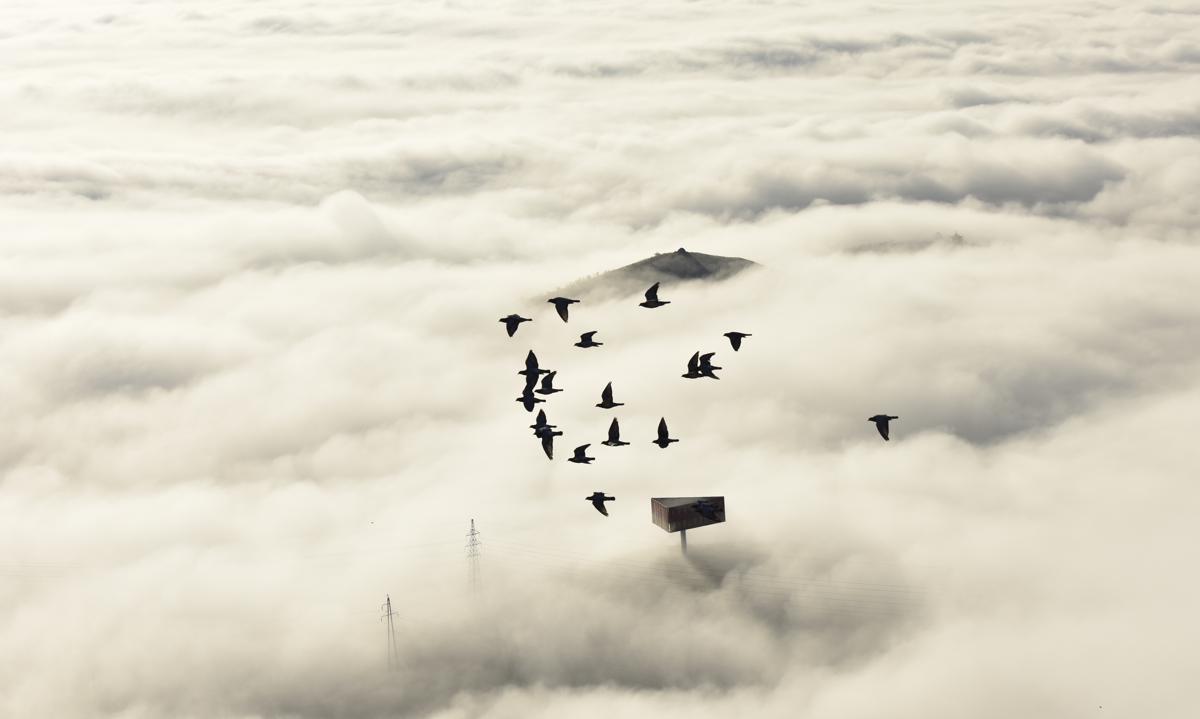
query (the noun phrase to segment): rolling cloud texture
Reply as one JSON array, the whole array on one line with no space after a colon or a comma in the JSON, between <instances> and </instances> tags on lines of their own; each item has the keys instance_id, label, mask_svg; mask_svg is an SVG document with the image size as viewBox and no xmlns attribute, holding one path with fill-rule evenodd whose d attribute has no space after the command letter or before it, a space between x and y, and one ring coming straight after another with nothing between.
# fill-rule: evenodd
<instances>
[{"instance_id":1,"label":"rolling cloud texture","mask_svg":"<svg viewBox=\"0 0 1200 719\"><path fill-rule=\"evenodd\" d=\"M80 718L687 717L948 718L1194 717L1197 630L1195 414L1200 402L1200 17L1191 3L561 3L17 2L0 7L0 381L0 716ZM565 326L540 298L578 278L676 248L751 258L764 266L718 285L662 287L669 306L646 312L632 300L575 305ZM528 349L559 373L547 413L564 431L557 455L590 441L594 466L546 461L515 398ZM690 558L650 522L648 496L724 494L730 521L689 536ZM377 608L389 592L397 609L402 671L388 673ZM462 537L472 517L483 531L482 591L468 593ZM677 379L693 351L717 351L720 383ZM535 319L510 340L495 319L512 311ZM649 444L661 415L681 442L663 451ZM625 406L608 413L592 407L608 380ZM617 497L606 520L583 499L596 489ZM614 414L630 447L598 446ZM886 445L866 417L899 414ZM581 352L570 343L593 328L605 347ZM754 334L735 355L721 334L736 329Z\"/></svg>"}]
</instances>

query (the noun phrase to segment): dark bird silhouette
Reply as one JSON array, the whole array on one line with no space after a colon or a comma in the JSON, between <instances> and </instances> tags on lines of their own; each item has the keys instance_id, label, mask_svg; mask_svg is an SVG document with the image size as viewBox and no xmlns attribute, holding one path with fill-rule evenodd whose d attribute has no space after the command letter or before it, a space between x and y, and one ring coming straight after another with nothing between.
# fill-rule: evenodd
<instances>
[{"instance_id":1,"label":"dark bird silhouette","mask_svg":"<svg viewBox=\"0 0 1200 719\"><path fill-rule=\"evenodd\" d=\"M602 402L595 405L597 407L608 409L624 405L624 403L617 403L613 401L612 383L610 381L602 391Z\"/></svg>"},{"instance_id":2,"label":"dark bird silhouette","mask_svg":"<svg viewBox=\"0 0 1200 719\"><path fill-rule=\"evenodd\" d=\"M525 322L532 321L531 319L522 317L516 314L511 314L505 317L499 319L500 322L504 323L509 337L512 337L518 329L520 323Z\"/></svg>"},{"instance_id":3,"label":"dark bird silhouette","mask_svg":"<svg viewBox=\"0 0 1200 719\"><path fill-rule=\"evenodd\" d=\"M553 380L557 373L556 371L550 371L541 378L541 385L539 389L535 390L537 393L547 395L563 391L562 389L553 387Z\"/></svg>"},{"instance_id":4,"label":"dark bird silhouette","mask_svg":"<svg viewBox=\"0 0 1200 719\"><path fill-rule=\"evenodd\" d=\"M716 512L717 512L717 506L706 500L700 500L690 505L694 510L702 516L707 519L714 521L718 519Z\"/></svg>"},{"instance_id":5,"label":"dark bird silhouette","mask_svg":"<svg viewBox=\"0 0 1200 719\"><path fill-rule=\"evenodd\" d=\"M539 375L549 372L548 370L540 369L536 355L531 349L527 355L525 363L525 369L517 373L521 375L525 375L528 383L531 379L536 382Z\"/></svg>"},{"instance_id":6,"label":"dark bird silhouette","mask_svg":"<svg viewBox=\"0 0 1200 719\"><path fill-rule=\"evenodd\" d=\"M527 412L532 412L536 403L542 403L546 400L537 397L531 392L527 390L520 395L515 401L522 403Z\"/></svg>"},{"instance_id":7,"label":"dark bird silhouette","mask_svg":"<svg viewBox=\"0 0 1200 719\"><path fill-rule=\"evenodd\" d=\"M545 425L535 430L535 435L540 438L542 447L548 459L553 460L553 438L557 436L563 436L561 431L553 431L553 427L549 425Z\"/></svg>"},{"instance_id":8,"label":"dark bird silhouette","mask_svg":"<svg viewBox=\"0 0 1200 719\"><path fill-rule=\"evenodd\" d=\"M660 283L656 281L645 293L645 301L639 304L639 306L647 308L656 308L671 303L668 301L662 301L658 299L658 290Z\"/></svg>"},{"instance_id":9,"label":"dark bird silhouette","mask_svg":"<svg viewBox=\"0 0 1200 719\"><path fill-rule=\"evenodd\" d=\"M580 301L576 299L570 299L562 297L557 297L547 300L547 302L553 304L558 314L564 323L568 321L568 308L570 304L577 303Z\"/></svg>"},{"instance_id":10,"label":"dark bird silhouette","mask_svg":"<svg viewBox=\"0 0 1200 719\"><path fill-rule=\"evenodd\" d=\"M658 437L653 443L657 444L661 448L666 448L671 443L680 441L677 439L670 438L668 432L668 428L664 418L660 418L660 422L658 425Z\"/></svg>"},{"instance_id":11,"label":"dark bird silhouette","mask_svg":"<svg viewBox=\"0 0 1200 719\"><path fill-rule=\"evenodd\" d=\"M900 418L897 416L892 416L881 414L870 417L868 421L874 422L879 433L885 441L889 441L889 421Z\"/></svg>"},{"instance_id":12,"label":"dark bird silhouette","mask_svg":"<svg viewBox=\"0 0 1200 719\"><path fill-rule=\"evenodd\" d=\"M699 356L699 371L701 376L716 379L721 379L715 375L714 370L719 370L723 367L711 365L711 359L716 353L707 353Z\"/></svg>"},{"instance_id":13,"label":"dark bird silhouette","mask_svg":"<svg viewBox=\"0 0 1200 719\"><path fill-rule=\"evenodd\" d=\"M729 340L732 348L735 352L740 350L743 338L753 336L750 334L734 331L723 333Z\"/></svg>"},{"instance_id":14,"label":"dark bird silhouette","mask_svg":"<svg viewBox=\"0 0 1200 719\"><path fill-rule=\"evenodd\" d=\"M590 464L595 458L586 456L586 450L591 444L585 444L575 448L573 457L568 458L568 461L575 463Z\"/></svg>"},{"instance_id":15,"label":"dark bird silhouette","mask_svg":"<svg viewBox=\"0 0 1200 719\"><path fill-rule=\"evenodd\" d=\"M614 417L608 430L608 439L602 442L603 445L615 447L628 445L629 442L620 441L618 420Z\"/></svg>"},{"instance_id":16,"label":"dark bird silhouette","mask_svg":"<svg viewBox=\"0 0 1200 719\"><path fill-rule=\"evenodd\" d=\"M701 372L699 361L700 354L697 350L688 361L687 366L687 372L681 377L692 379L704 376Z\"/></svg>"},{"instance_id":17,"label":"dark bird silhouette","mask_svg":"<svg viewBox=\"0 0 1200 719\"><path fill-rule=\"evenodd\" d=\"M593 337L598 331L589 331L591 332L586 332L580 335L580 341L574 344L577 347L586 348L602 346L604 343L594 342Z\"/></svg>"},{"instance_id":18,"label":"dark bird silhouette","mask_svg":"<svg viewBox=\"0 0 1200 719\"><path fill-rule=\"evenodd\" d=\"M603 502L611 501L615 501L615 497L611 497L607 496L602 492L597 491L585 499L591 501L596 510L605 516L609 516L606 508Z\"/></svg>"},{"instance_id":19,"label":"dark bird silhouette","mask_svg":"<svg viewBox=\"0 0 1200 719\"><path fill-rule=\"evenodd\" d=\"M534 424L530 425L529 427L534 430L534 435L539 437L539 430L543 428L556 428L556 425L550 425L547 421L546 415L544 410L539 410Z\"/></svg>"}]
</instances>

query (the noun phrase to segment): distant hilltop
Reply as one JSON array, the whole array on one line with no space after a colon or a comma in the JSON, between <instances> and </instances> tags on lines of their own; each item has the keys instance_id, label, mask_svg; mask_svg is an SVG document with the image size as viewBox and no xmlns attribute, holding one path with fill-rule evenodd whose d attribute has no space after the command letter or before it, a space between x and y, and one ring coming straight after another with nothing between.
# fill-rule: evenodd
<instances>
[{"instance_id":1,"label":"distant hilltop","mask_svg":"<svg viewBox=\"0 0 1200 719\"><path fill-rule=\"evenodd\" d=\"M564 296L597 300L617 298L644 292L652 283L661 282L665 286L690 281L718 281L726 279L746 269L759 266L758 263L742 258L721 256L688 251L684 247L669 253L657 253L653 256L629 265L578 280L555 291Z\"/></svg>"}]
</instances>

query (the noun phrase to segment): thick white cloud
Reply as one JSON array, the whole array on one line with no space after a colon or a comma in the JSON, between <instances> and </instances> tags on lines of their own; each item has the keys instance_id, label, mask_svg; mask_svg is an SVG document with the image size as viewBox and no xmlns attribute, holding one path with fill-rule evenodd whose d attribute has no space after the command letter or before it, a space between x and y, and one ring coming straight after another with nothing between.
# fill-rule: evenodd
<instances>
[{"instance_id":1,"label":"thick white cloud","mask_svg":"<svg viewBox=\"0 0 1200 719\"><path fill-rule=\"evenodd\" d=\"M1199 586L1189 570L1198 508L1191 418L1200 396L1200 199L1200 29L1188 4L1013 4L529 3L70 2L10 2L0 9L0 49L7 62L0 154L0 543L0 715L74 717L554 717L629 716L894 717L1191 716ZM765 266L717 286L664 286L668 306L650 313L625 300L582 304L564 326L541 299L575 279L678 247L752 258ZM692 536L689 560L649 519L649 496L725 494L730 522ZM547 463L517 402L520 366L530 347L560 375L547 413L566 433ZM473 516L484 533L483 592L468 593L461 538ZM399 612L400 672L387 672L378 606L389 592ZM599 446L610 415L593 407L605 382L614 381L627 448ZM716 350L721 382L678 379L694 350ZM886 445L865 418L882 410L900 416ZM509 340L495 319L512 311L536 318ZM662 452L649 443L661 415L681 442ZM606 520L582 500L597 488L617 497ZM585 441L598 462L583 468L560 460ZM731 328L754 333L735 355L720 335ZM570 344L591 328L605 347L584 353Z\"/></svg>"}]
</instances>

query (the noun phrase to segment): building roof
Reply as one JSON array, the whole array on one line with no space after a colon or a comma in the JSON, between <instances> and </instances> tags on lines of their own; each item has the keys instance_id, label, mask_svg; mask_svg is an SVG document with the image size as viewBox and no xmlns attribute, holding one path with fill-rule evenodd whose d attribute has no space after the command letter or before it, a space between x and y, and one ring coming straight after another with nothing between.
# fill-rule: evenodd
<instances>
[{"instance_id":1,"label":"building roof","mask_svg":"<svg viewBox=\"0 0 1200 719\"><path fill-rule=\"evenodd\" d=\"M693 504L703 499L714 499L717 497L710 497L697 496L693 497L670 497L652 498L652 501L668 508Z\"/></svg>"}]
</instances>

